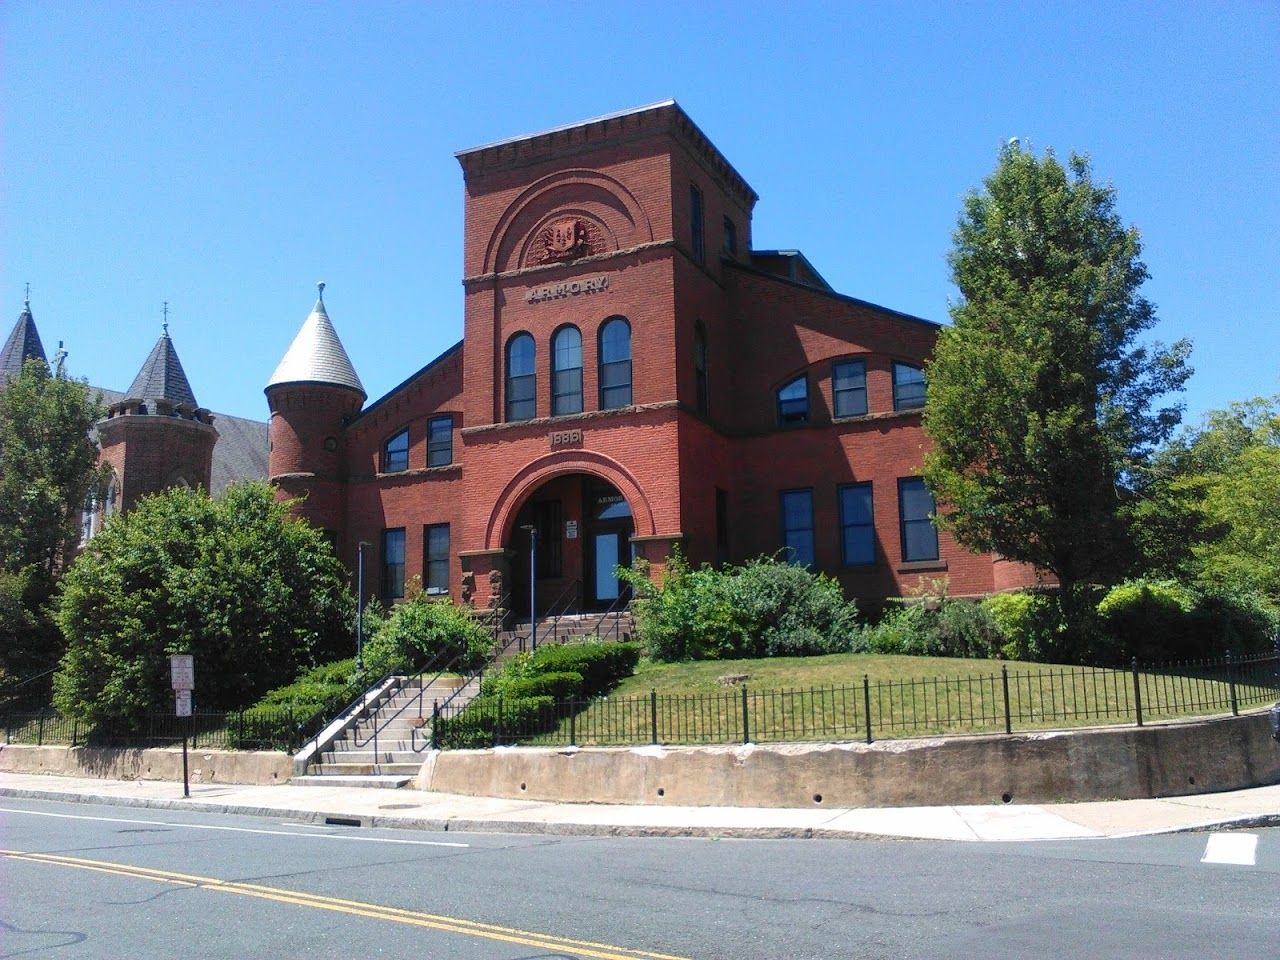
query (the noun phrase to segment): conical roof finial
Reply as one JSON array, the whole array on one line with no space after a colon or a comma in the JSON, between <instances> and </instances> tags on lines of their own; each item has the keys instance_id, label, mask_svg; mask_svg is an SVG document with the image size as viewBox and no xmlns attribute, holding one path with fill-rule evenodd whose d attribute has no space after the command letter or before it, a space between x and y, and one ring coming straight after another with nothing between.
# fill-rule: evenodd
<instances>
[{"instance_id":1,"label":"conical roof finial","mask_svg":"<svg viewBox=\"0 0 1280 960\"><path fill-rule=\"evenodd\" d=\"M169 309L167 300L163 302L163 318L162 327L164 335L168 337L168 317Z\"/></svg>"},{"instance_id":2,"label":"conical roof finial","mask_svg":"<svg viewBox=\"0 0 1280 960\"><path fill-rule=\"evenodd\" d=\"M323 292L326 285L324 281L317 282L318 295L318 299L323 303Z\"/></svg>"}]
</instances>

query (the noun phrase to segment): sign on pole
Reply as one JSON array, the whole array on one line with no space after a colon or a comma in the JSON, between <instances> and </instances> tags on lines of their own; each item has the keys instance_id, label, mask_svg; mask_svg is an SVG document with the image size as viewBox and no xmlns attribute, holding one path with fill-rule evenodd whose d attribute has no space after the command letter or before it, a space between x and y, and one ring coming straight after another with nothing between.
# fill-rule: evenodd
<instances>
[{"instance_id":1,"label":"sign on pole","mask_svg":"<svg viewBox=\"0 0 1280 960\"><path fill-rule=\"evenodd\" d=\"M175 690L175 715L180 718L192 716L192 692L189 690Z\"/></svg>"},{"instance_id":2,"label":"sign on pole","mask_svg":"<svg viewBox=\"0 0 1280 960\"><path fill-rule=\"evenodd\" d=\"M171 656L171 668L172 688L176 691L190 691L194 689L194 657L189 654L176 654Z\"/></svg>"}]
</instances>

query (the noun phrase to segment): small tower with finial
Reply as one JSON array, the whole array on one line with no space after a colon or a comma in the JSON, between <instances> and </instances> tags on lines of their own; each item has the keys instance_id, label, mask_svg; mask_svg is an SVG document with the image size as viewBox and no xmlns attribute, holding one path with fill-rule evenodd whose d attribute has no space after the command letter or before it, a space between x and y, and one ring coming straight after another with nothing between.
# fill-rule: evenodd
<instances>
[{"instance_id":1,"label":"small tower with finial","mask_svg":"<svg viewBox=\"0 0 1280 960\"><path fill-rule=\"evenodd\" d=\"M317 301L264 389L270 409L268 475L282 496L302 500L297 512L315 526L335 533L345 526L344 426L361 409L367 394L329 318L323 301L324 283L319 282Z\"/></svg>"},{"instance_id":2,"label":"small tower with finial","mask_svg":"<svg viewBox=\"0 0 1280 960\"><path fill-rule=\"evenodd\" d=\"M111 466L119 509L126 511L141 497L176 485L211 489L213 452L218 436L210 411L198 404L168 331L168 302L162 307L162 333L123 398L112 405L97 426L103 461Z\"/></svg>"}]
</instances>

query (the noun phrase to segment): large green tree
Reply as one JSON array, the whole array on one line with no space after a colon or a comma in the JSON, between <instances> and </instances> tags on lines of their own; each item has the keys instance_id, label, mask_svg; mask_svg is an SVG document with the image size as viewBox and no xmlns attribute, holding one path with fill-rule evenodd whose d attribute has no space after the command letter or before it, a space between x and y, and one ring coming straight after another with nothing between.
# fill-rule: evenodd
<instances>
[{"instance_id":1,"label":"large green tree","mask_svg":"<svg viewBox=\"0 0 1280 960\"><path fill-rule=\"evenodd\" d=\"M1125 226L1115 211L1115 190L1094 182L1087 159L1073 155L1064 167L1049 150L1042 157L1013 140L1002 151L995 171L965 200L949 262L960 294L928 368L929 396L923 422L934 447L926 458L925 475L941 506L939 521L970 549L990 550L1048 571L1057 577L1063 616L1069 632L1081 638L1089 612L1086 586L1114 581L1131 561L1130 509L1143 487L1148 456L1180 420L1180 405L1158 406L1163 394L1181 389L1190 373L1186 341L1168 348L1140 340L1156 321L1154 307L1138 292L1147 275L1136 228Z\"/></svg>"},{"instance_id":2,"label":"large green tree","mask_svg":"<svg viewBox=\"0 0 1280 960\"><path fill-rule=\"evenodd\" d=\"M172 709L168 656L182 651L196 656L196 706L207 709L232 708L251 703L272 687L291 681L301 670L350 653L353 602L345 585L346 575L321 531L288 516L288 504L277 501L266 482L232 485L215 501L199 490L174 489L141 500L127 515L113 517L66 573L57 618L67 638L67 650L55 682L55 702L63 712L89 722L116 721L137 725L149 710Z\"/></svg>"},{"instance_id":3,"label":"large green tree","mask_svg":"<svg viewBox=\"0 0 1280 960\"><path fill-rule=\"evenodd\" d=\"M101 414L100 402L85 383L52 375L45 361L33 358L0 391L0 670L14 678L54 666L61 652L60 636L49 616L57 579L79 547L81 514L90 495L103 479L90 429Z\"/></svg>"}]
</instances>

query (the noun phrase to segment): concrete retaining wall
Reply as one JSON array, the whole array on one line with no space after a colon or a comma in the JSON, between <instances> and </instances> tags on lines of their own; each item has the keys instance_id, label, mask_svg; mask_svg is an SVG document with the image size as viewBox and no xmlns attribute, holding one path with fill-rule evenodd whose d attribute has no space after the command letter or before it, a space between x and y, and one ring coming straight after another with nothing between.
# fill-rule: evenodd
<instances>
[{"instance_id":1,"label":"concrete retaining wall","mask_svg":"<svg viewBox=\"0 0 1280 960\"><path fill-rule=\"evenodd\" d=\"M555 801L777 807L858 807L1070 801L1141 798L1223 791L1280 782L1280 745L1273 740L1265 714L1136 728L1111 728L1001 736L982 736L840 744L568 749L514 748L443 752L431 755L417 779L419 788L451 793Z\"/></svg>"},{"instance_id":2,"label":"concrete retaining wall","mask_svg":"<svg viewBox=\"0 0 1280 960\"><path fill-rule=\"evenodd\" d=\"M182 781L182 754L180 749L138 749L52 746L0 745L0 772L59 775L124 780ZM286 783L292 773L292 760L288 754L280 752L246 752L191 750L187 756L191 783L263 784Z\"/></svg>"}]
</instances>

